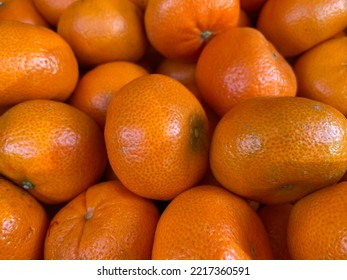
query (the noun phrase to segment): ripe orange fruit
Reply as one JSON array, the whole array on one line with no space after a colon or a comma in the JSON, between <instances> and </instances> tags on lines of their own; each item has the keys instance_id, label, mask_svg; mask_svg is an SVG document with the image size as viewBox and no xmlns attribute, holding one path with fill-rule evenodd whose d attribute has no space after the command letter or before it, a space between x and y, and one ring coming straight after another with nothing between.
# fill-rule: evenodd
<instances>
[{"instance_id":1,"label":"ripe orange fruit","mask_svg":"<svg viewBox=\"0 0 347 280\"><path fill-rule=\"evenodd\" d=\"M152 253L152 259L178 259L183 260L192 259L196 260L247 259L271 259L272 255L267 234L263 225L260 219L254 210L248 205L246 201L222 188L217 186L207 185L199 185L183 192L174 198L165 209L159 220L155 234Z\"/></svg>"},{"instance_id":2,"label":"ripe orange fruit","mask_svg":"<svg viewBox=\"0 0 347 280\"><path fill-rule=\"evenodd\" d=\"M276 205L265 205L261 207L258 211L259 216L263 223L268 234L270 240L270 244L273 254L275 260L290 260L291 258L288 247L287 238L287 232L289 216L294 205L287 203L284 204Z\"/></svg>"},{"instance_id":3,"label":"ripe orange fruit","mask_svg":"<svg viewBox=\"0 0 347 280\"><path fill-rule=\"evenodd\" d=\"M83 75L81 79L79 80L75 89L68 102L70 104L83 111L95 120L102 129L104 128L106 116L106 111L109 103L113 95L124 85L134 79L148 73L144 68L134 63L125 61L115 61L112 62L101 64L92 69Z\"/></svg>"},{"instance_id":4,"label":"ripe orange fruit","mask_svg":"<svg viewBox=\"0 0 347 280\"><path fill-rule=\"evenodd\" d=\"M34 3L37 9L51 25L56 26L58 22L60 16L63 11L72 3L76 1L77 0L58 0L60 1L52 0L32 0Z\"/></svg>"},{"instance_id":5,"label":"ripe orange fruit","mask_svg":"<svg viewBox=\"0 0 347 280\"><path fill-rule=\"evenodd\" d=\"M144 55L147 44L143 23L143 12L134 4L129 0L106 0L102 1L96 0L86 0L84 1L76 1L68 6L61 14L57 27L57 31L71 46L74 51L81 66L88 67L117 60L137 61Z\"/></svg>"},{"instance_id":6,"label":"ripe orange fruit","mask_svg":"<svg viewBox=\"0 0 347 280\"><path fill-rule=\"evenodd\" d=\"M293 259L298 259L315 260L320 259L325 260L329 259L342 260L347 260L347 248L346 244L347 236L347 182L342 182L324 188L302 198L295 204L289 217L288 230L288 245L290 253Z\"/></svg>"},{"instance_id":7,"label":"ripe orange fruit","mask_svg":"<svg viewBox=\"0 0 347 280\"><path fill-rule=\"evenodd\" d=\"M347 120L343 114L329 105L316 101L299 97L258 97L240 103L230 110L219 122L214 131L210 149L210 163L212 171L219 182L230 191L250 199L266 204L279 204L296 201L305 195L323 187L336 183L347 170Z\"/></svg>"},{"instance_id":8,"label":"ripe orange fruit","mask_svg":"<svg viewBox=\"0 0 347 280\"><path fill-rule=\"evenodd\" d=\"M155 230L159 216L159 212L154 202L138 196L132 193L128 190L118 181L108 181L99 183L90 187L72 200L55 215L50 224L45 241L44 254L44 259L86 259L121 260L150 259Z\"/></svg>"},{"instance_id":9,"label":"ripe orange fruit","mask_svg":"<svg viewBox=\"0 0 347 280\"><path fill-rule=\"evenodd\" d=\"M32 196L22 189L14 185L10 182L4 179L0 178L0 248L0 260L7 260L41 259L43 256L43 248L47 226L49 222L48 217L44 209Z\"/></svg>"},{"instance_id":10,"label":"ripe orange fruit","mask_svg":"<svg viewBox=\"0 0 347 280\"><path fill-rule=\"evenodd\" d=\"M196 63L194 62L187 62L165 58L160 62L160 63L156 69L155 72L161 74L166 75L181 82L183 85L188 86L194 84L195 84L195 75Z\"/></svg>"},{"instance_id":11,"label":"ripe orange fruit","mask_svg":"<svg viewBox=\"0 0 347 280\"><path fill-rule=\"evenodd\" d=\"M317 44L331 37L346 27L347 21L347 2L339 0L284 0L280 1L274 0L267 0L260 13L257 22L257 27L274 45L283 56L288 57L297 56Z\"/></svg>"},{"instance_id":12,"label":"ripe orange fruit","mask_svg":"<svg viewBox=\"0 0 347 280\"><path fill-rule=\"evenodd\" d=\"M298 95L326 103L340 110L343 114L347 116L347 36L328 40L312 48L300 56L296 61L294 65L294 70L296 74L298 83Z\"/></svg>"},{"instance_id":13,"label":"ripe orange fruit","mask_svg":"<svg viewBox=\"0 0 347 280\"><path fill-rule=\"evenodd\" d=\"M196 79L203 98L210 107L220 116L224 115L228 110L238 103L247 99L262 96L295 96L297 88L295 75L292 68L288 63L276 50L273 46L259 31L254 28L246 27L234 27L214 37L204 49L201 54L198 60L196 70Z\"/></svg>"},{"instance_id":14,"label":"ripe orange fruit","mask_svg":"<svg viewBox=\"0 0 347 280\"><path fill-rule=\"evenodd\" d=\"M167 58L185 60L196 60L203 48L210 39L217 34L233 26L237 26L240 10L239 0L220 0L216 1L202 0L149 0L147 6L145 13L145 26L148 38L152 45L163 55Z\"/></svg>"},{"instance_id":15,"label":"ripe orange fruit","mask_svg":"<svg viewBox=\"0 0 347 280\"><path fill-rule=\"evenodd\" d=\"M26 189L36 198L42 202L50 204L66 202L97 181L102 175L106 166L106 153L102 134L98 126L89 116L77 109L65 103L49 100L29 100L16 105L7 110L0 118L0 174Z\"/></svg>"},{"instance_id":16,"label":"ripe orange fruit","mask_svg":"<svg viewBox=\"0 0 347 280\"><path fill-rule=\"evenodd\" d=\"M0 71L0 107L9 107L25 100L42 98L47 99L53 99L62 101L67 99L73 91L78 79L78 64L73 52L68 44L55 32L47 28L10 20L2 20L0 23L0 33L2 37L0 41L0 64L2 65Z\"/></svg>"},{"instance_id":17,"label":"ripe orange fruit","mask_svg":"<svg viewBox=\"0 0 347 280\"><path fill-rule=\"evenodd\" d=\"M0 0L0 20L16 20L25 23L42 26L49 27L48 23L37 10L32 0Z\"/></svg>"},{"instance_id":18,"label":"ripe orange fruit","mask_svg":"<svg viewBox=\"0 0 347 280\"><path fill-rule=\"evenodd\" d=\"M149 74L138 78L123 86L112 98L107 111L105 130L105 140L109 161L116 175L125 186L138 195L157 200L169 200L184 190L196 184L203 177L208 161L209 135L208 119L202 106L193 94L179 82L167 76L159 74Z\"/></svg>"}]
</instances>

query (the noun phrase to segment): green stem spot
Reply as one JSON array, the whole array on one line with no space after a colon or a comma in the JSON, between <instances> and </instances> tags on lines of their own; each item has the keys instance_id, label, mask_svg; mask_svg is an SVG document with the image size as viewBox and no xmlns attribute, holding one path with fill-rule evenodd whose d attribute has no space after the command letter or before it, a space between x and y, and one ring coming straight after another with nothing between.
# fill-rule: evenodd
<instances>
[{"instance_id":1,"label":"green stem spot","mask_svg":"<svg viewBox=\"0 0 347 280\"><path fill-rule=\"evenodd\" d=\"M34 188L34 186L31 181L27 180L24 180L22 183L22 187L26 190L30 190Z\"/></svg>"},{"instance_id":2,"label":"green stem spot","mask_svg":"<svg viewBox=\"0 0 347 280\"><path fill-rule=\"evenodd\" d=\"M94 212L92 208L87 208L87 211L84 217L86 221L87 219L87 221L90 220L93 216Z\"/></svg>"},{"instance_id":3,"label":"green stem spot","mask_svg":"<svg viewBox=\"0 0 347 280\"><path fill-rule=\"evenodd\" d=\"M213 36L213 32L208 30L207 30L205 31L204 31L200 34L201 38L205 41L209 39Z\"/></svg>"},{"instance_id":4,"label":"green stem spot","mask_svg":"<svg viewBox=\"0 0 347 280\"><path fill-rule=\"evenodd\" d=\"M206 143L207 139L207 133L205 125L203 119L198 115L192 115L190 118L190 145L193 151L201 151Z\"/></svg>"}]
</instances>

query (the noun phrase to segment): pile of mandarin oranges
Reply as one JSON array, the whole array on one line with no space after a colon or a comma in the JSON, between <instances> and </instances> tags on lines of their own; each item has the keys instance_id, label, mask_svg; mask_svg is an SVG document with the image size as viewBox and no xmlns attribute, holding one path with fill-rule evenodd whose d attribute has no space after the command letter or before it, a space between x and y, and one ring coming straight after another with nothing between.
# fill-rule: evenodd
<instances>
[{"instance_id":1,"label":"pile of mandarin oranges","mask_svg":"<svg viewBox=\"0 0 347 280\"><path fill-rule=\"evenodd\" d=\"M347 259L347 0L40 0L1 0L0 8L0 259L65 259L138 260L189 259L202 260L240 259L244 260Z\"/></svg>"}]
</instances>

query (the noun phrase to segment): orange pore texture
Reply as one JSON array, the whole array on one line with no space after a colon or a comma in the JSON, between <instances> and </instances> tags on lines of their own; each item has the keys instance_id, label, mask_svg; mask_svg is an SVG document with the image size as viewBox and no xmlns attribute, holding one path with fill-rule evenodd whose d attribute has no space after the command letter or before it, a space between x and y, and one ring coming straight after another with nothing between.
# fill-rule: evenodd
<instances>
[{"instance_id":1,"label":"orange pore texture","mask_svg":"<svg viewBox=\"0 0 347 280\"><path fill-rule=\"evenodd\" d=\"M203 107L192 93L179 82L167 76L159 74L152 74L142 76L122 87L112 99L109 105L106 118L105 133L106 146L109 160L113 170L122 183L132 191L145 197L163 200L169 200L185 189L194 185L201 179L207 167L208 160L209 134L209 124Z\"/></svg>"},{"instance_id":2,"label":"orange pore texture","mask_svg":"<svg viewBox=\"0 0 347 280\"><path fill-rule=\"evenodd\" d=\"M210 150L210 163L213 173L218 181L226 188L242 196L267 204L278 204L296 201L305 195L318 189L337 182L347 170L347 121L344 115L336 109L324 103L300 97L258 97L238 104L223 117L215 128Z\"/></svg>"},{"instance_id":3,"label":"orange pore texture","mask_svg":"<svg viewBox=\"0 0 347 280\"><path fill-rule=\"evenodd\" d=\"M121 260L150 259L155 230L159 216L159 211L153 202L138 196L128 190L118 181L109 181L96 184L92 186L72 200L55 215L50 224L45 242L44 255L45 259L98 259L108 260L115 259Z\"/></svg>"},{"instance_id":4,"label":"orange pore texture","mask_svg":"<svg viewBox=\"0 0 347 280\"><path fill-rule=\"evenodd\" d=\"M242 259L271 259L272 255L267 234L260 219L254 210L250 207L246 201L235 195L220 187L209 185L201 185L185 191L180 194L171 201L162 214L159 220L156 230L152 254L152 259L193 259L197 260Z\"/></svg>"}]
</instances>

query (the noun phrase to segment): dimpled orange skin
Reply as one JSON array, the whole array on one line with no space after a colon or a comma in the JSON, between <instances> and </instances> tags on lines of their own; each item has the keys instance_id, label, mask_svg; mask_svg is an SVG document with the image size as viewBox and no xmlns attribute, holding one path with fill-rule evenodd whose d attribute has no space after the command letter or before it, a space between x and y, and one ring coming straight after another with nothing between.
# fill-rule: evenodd
<instances>
[{"instance_id":1,"label":"dimpled orange skin","mask_svg":"<svg viewBox=\"0 0 347 280\"><path fill-rule=\"evenodd\" d=\"M240 11L240 5L239 0L217 0L213 1L205 0L149 0L147 6L145 13L145 27L148 38L152 45L163 55L167 58L192 61L196 59L207 42L215 35L237 25Z\"/></svg>"},{"instance_id":2,"label":"dimpled orange skin","mask_svg":"<svg viewBox=\"0 0 347 280\"><path fill-rule=\"evenodd\" d=\"M226 112L238 103L248 99L260 96L295 96L297 88L296 78L294 72L288 63L266 39L259 31L254 28L246 27L234 27L214 37L204 49L199 57L196 68L196 79L198 87L204 100L219 116L223 116Z\"/></svg>"},{"instance_id":3,"label":"dimpled orange skin","mask_svg":"<svg viewBox=\"0 0 347 280\"><path fill-rule=\"evenodd\" d=\"M25 23L42 26L49 27L48 23L45 19L38 11L35 6L32 0L2 0L0 3L0 20L16 20Z\"/></svg>"},{"instance_id":4,"label":"dimpled orange skin","mask_svg":"<svg viewBox=\"0 0 347 280\"><path fill-rule=\"evenodd\" d=\"M2 38L0 41L0 81L0 107L9 107L25 100L42 98L58 100L62 101L67 99L73 91L78 79L78 66L77 61L69 45L55 32L45 27L31 25L16 21L10 21L4 20L0 22L0 31Z\"/></svg>"},{"instance_id":5,"label":"dimpled orange skin","mask_svg":"<svg viewBox=\"0 0 347 280\"><path fill-rule=\"evenodd\" d=\"M293 202L314 191L337 182L347 170L347 121L343 114L336 109L324 103L300 97L259 97L242 102L229 111L220 121L214 131L210 149L210 163L212 171L218 181L229 190L244 197L266 204L278 204Z\"/></svg>"},{"instance_id":6,"label":"dimpled orange skin","mask_svg":"<svg viewBox=\"0 0 347 280\"><path fill-rule=\"evenodd\" d=\"M159 216L159 212L153 201L145 199L134 194L128 190L118 181L108 181L99 183L90 187L72 200L57 213L52 219L46 236L44 254L44 259L97 259L110 260L114 259L121 260L150 259L155 230Z\"/></svg>"},{"instance_id":7,"label":"dimpled orange skin","mask_svg":"<svg viewBox=\"0 0 347 280\"><path fill-rule=\"evenodd\" d=\"M0 173L18 185L27 189L34 197L43 202L50 204L66 202L98 180L102 175L106 166L106 153L102 134L96 123L84 113L71 106L61 102L49 100L30 100L16 105L5 112L0 118Z\"/></svg>"},{"instance_id":8,"label":"dimpled orange skin","mask_svg":"<svg viewBox=\"0 0 347 280\"><path fill-rule=\"evenodd\" d=\"M115 61L107 63L101 64L88 71L79 81L68 102L70 104L86 113L94 119L102 129L104 128L107 108L112 96L124 85L134 79L148 73L144 68L134 63L125 61Z\"/></svg>"},{"instance_id":9,"label":"dimpled orange skin","mask_svg":"<svg viewBox=\"0 0 347 280\"><path fill-rule=\"evenodd\" d=\"M331 37L346 27L347 21L347 0L284 0L280 1L274 0L267 0L259 15L256 26L275 46L282 55L286 57L292 57L300 54L317 44Z\"/></svg>"},{"instance_id":10,"label":"dimpled orange skin","mask_svg":"<svg viewBox=\"0 0 347 280\"><path fill-rule=\"evenodd\" d=\"M170 200L179 193L197 183L203 176L208 164L209 132L209 124L204 109L194 95L182 84L172 78L159 74L151 74L140 77L124 86L113 97L109 105L106 118L105 133L105 140L109 161L116 175L123 184L136 194L149 198L160 200Z\"/></svg>"},{"instance_id":11,"label":"dimpled orange skin","mask_svg":"<svg viewBox=\"0 0 347 280\"><path fill-rule=\"evenodd\" d=\"M326 103L336 108L347 117L347 36L328 40L314 47L298 58L294 65L294 70L296 74L298 83L298 95Z\"/></svg>"},{"instance_id":12,"label":"dimpled orange skin","mask_svg":"<svg viewBox=\"0 0 347 280\"><path fill-rule=\"evenodd\" d=\"M180 194L171 201L162 214L158 223L155 235L152 253L152 259L204 260L241 259L245 260L256 259L272 259L272 255L267 234L263 225L256 213L247 203L246 201L222 188L217 186L207 185L201 185L187 190Z\"/></svg>"},{"instance_id":13,"label":"dimpled orange skin","mask_svg":"<svg viewBox=\"0 0 347 280\"><path fill-rule=\"evenodd\" d=\"M343 182L332 185L308 195L300 200L295 204L289 217L288 230L288 243L289 251L293 259L320 260L347 260L347 249L346 245L347 233L347 182Z\"/></svg>"},{"instance_id":14,"label":"dimpled orange skin","mask_svg":"<svg viewBox=\"0 0 347 280\"><path fill-rule=\"evenodd\" d=\"M147 44L143 24L143 12L134 4L129 0L85 0L83 1L77 1L68 6L61 15L57 27L57 31L70 45L74 51L81 66L85 67L89 67L116 60L137 61L144 55Z\"/></svg>"},{"instance_id":15,"label":"dimpled orange skin","mask_svg":"<svg viewBox=\"0 0 347 280\"><path fill-rule=\"evenodd\" d=\"M42 259L45 236L49 221L46 213L44 209L30 194L4 179L0 178L0 235L0 260L7 260Z\"/></svg>"}]
</instances>

